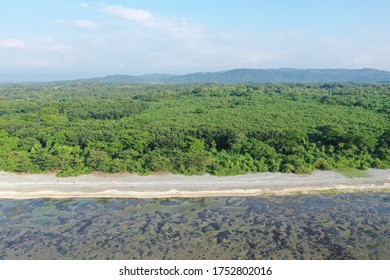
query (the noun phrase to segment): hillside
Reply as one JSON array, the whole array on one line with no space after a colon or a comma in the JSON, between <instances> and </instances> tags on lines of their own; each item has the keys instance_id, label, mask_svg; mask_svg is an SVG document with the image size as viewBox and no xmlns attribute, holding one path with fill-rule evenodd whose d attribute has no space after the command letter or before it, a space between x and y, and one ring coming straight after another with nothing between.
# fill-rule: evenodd
<instances>
[{"instance_id":1,"label":"hillside","mask_svg":"<svg viewBox=\"0 0 390 280\"><path fill-rule=\"evenodd\" d=\"M373 69L355 69L351 70L345 69L313 69L303 70L302 69L236 69L227 71L215 72L205 72L182 75L154 74L138 76L119 75L115 75L99 78L88 79L88 81L111 82L153 83L290 83L313 82L390 82L390 72Z\"/></svg>"},{"instance_id":2,"label":"hillside","mask_svg":"<svg viewBox=\"0 0 390 280\"><path fill-rule=\"evenodd\" d=\"M0 83L41 82L66 81L91 82L116 83L116 82L139 83L163 83L167 84L190 83L222 83L226 84L243 83L293 83L316 82L390 82L390 72L386 71L366 68L364 69L306 69L306 70L287 68L281 69L238 69L216 72L201 72L182 75L164 74L147 74L139 76L121 75L111 75L103 77L84 78L85 74L77 77L77 74L68 75L52 74L0 74Z\"/></svg>"}]
</instances>

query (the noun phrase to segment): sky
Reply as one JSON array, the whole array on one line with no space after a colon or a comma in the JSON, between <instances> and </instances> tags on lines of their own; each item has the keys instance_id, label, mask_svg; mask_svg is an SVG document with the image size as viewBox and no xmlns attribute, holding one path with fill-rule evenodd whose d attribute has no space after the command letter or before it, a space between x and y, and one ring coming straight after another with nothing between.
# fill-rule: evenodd
<instances>
[{"instance_id":1,"label":"sky","mask_svg":"<svg viewBox=\"0 0 390 280\"><path fill-rule=\"evenodd\" d=\"M316 68L374 68L390 71L390 0L192 0L108 0L104 1L46 0L17 0L13 1L2 1L0 11L0 73L43 73L70 74L84 76L96 76L118 74L139 75L153 73L183 74L187 73L219 71L238 68L297 68L301 69Z\"/></svg>"}]
</instances>

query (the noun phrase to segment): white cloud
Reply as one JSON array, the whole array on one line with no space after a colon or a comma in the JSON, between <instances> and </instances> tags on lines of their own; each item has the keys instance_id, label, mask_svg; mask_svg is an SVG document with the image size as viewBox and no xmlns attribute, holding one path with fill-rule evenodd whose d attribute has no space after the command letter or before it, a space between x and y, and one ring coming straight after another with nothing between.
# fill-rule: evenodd
<instances>
[{"instance_id":1,"label":"white cloud","mask_svg":"<svg viewBox=\"0 0 390 280\"><path fill-rule=\"evenodd\" d=\"M126 8L122 6L117 6L113 5L115 6L109 6L104 8L103 11L108 14L123 18L127 20L133 21L145 24L149 24L153 22L154 18L149 12L145 10L141 10Z\"/></svg>"},{"instance_id":2,"label":"white cloud","mask_svg":"<svg viewBox=\"0 0 390 280\"><path fill-rule=\"evenodd\" d=\"M18 59L20 60L16 61L15 65L23 67L34 67L40 68L45 67L49 67L53 64L52 63L50 60L44 59L34 59L30 60L22 59Z\"/></svg>"},{"instance_id":3,"label":"white cloud","mask_svg":"<svg viewBox=\"0 0 390 280\"><path fill-rule=\"evenodd\" d=\"M103 12L126 20L126 21L135 23L149 29L151 36L158 40L172 40L171 44L180 43L189 48L193 47L198 40L203 40L208 36L206 30L205 26L192 24L185 19L172 18L168 18L157 15L152 15L149 11L132 9L121 6L108 6L103 8ZM143 30L142 33L145 33L149 30ZM142 32L139 29L138 32Z\"/></svg>"},{"instance_id":4,"label":"white cloud","mask_svg":"<svg viewBox=\"0 0 390 280\"><path fill-rule=\"evenodd\" d=\"M86 3L84 2L80 2L79 5L79 7L83 8L87 8L87 9L91 7Z\"/></svg>"},{"instance_id":5,"label":"white cloud","mask_svg":"<svg viewBox=\"0 0 390 280\"><path fill-rule=\"evenodd\" d=\"M96 30L100 29L100 25L98 23L87 20L86 20L81 19L72 21L58 20L54 21L58 24L71 27L86 29Z\"/></svg>"},{"instance_id":6,"label":"white cloud","mask_svg":"<svg viewBox=\"0 0 390 280\"><path fill-rule=\"evenodd\" d=\"M71 46L63 44L55 44L53 45L47 46L44 48L43 49L47 51L50 51L56 53L63 54L67 54L74 50L75 49Z\"/></svg>"},{"instance_id":7,"label":"white cloud","mask_svg":"<svg viewBox=\"0 0 390 280\"><path fill-rule=\"evenodd\" d=\"M41 35L43 36L39 36L37 39L38 41L46 43L51 43L55 41L55 37L50 35Z\"/></svg>"},{"instance_id":8,"label":"white cloud","mask_svg":"<svg viewBox=\"0 0 390 280\"><path fill-rule=\"evenodd\" d=\"M22 40L14 38L7 38L3 40L0 40L0 47L7 48L20 48L24 46L25 44L26 43Z\"/></svg>"},{"instance_id":9,"label":"white cloud","mask_svg":"<svg viewBox=\"0 0 390 280\"><path fill-rule=\"evenodd\" d=\"M100 28L100 25L94 22L86 20L76 20L74 21L73 22L73 26L76 27L88 29L92 29L96 30Z\"/></svg>"}]
</instances>

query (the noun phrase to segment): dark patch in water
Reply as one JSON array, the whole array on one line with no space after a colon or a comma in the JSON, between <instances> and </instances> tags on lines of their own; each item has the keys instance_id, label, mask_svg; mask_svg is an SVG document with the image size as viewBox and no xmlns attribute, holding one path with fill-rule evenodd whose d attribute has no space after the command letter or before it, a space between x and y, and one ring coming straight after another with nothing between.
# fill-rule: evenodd
<instances>
[{"instance_id":1,"label":"dark patch in water","mask_svg":"<svg viewBox=\"0 0 390 280\"><path fill-rule=\"evenodd\" d=\"M214 222L207 224L215 230L219 230L221 227L222 226L218 223Z\"/></svg>"},{"instance_id":2,"label":"dark patch in water","mask_svg":"<svg viewBox=\"0 0 390 280\"><path fill-rule=\"evenodd\" d=\"M222 231L224 232L219 232L216 236L217 240L217 244L220 244L221 243L230 236L230 232L228 231Z\"/></svg>"}]
</instances>

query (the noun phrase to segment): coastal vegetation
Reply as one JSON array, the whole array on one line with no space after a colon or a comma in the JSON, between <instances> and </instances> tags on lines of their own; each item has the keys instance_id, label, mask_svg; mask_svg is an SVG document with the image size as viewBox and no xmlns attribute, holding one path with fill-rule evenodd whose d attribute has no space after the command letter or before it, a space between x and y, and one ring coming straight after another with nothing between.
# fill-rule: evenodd
<instances>
[{"instance_id":1,"label":"coastal vegetation","mask_svg":"<svg viewBox=\"0 0 390 280\"><path fill-rule=\"evenodd\" d=\"M282 172L309 173L317 169L321 170L351 168L390 168L390 83L315 83L293 84L183 84L179 85L89 82L42 83L40 84L0 84L0 171L40 173L55 171L60 176L73 176L97 171L113 173L120 172L133 172L143 174L154 172L170 172L190 175L195 174L235 175L251 172Z\"/></svg>"}]
</instances>

